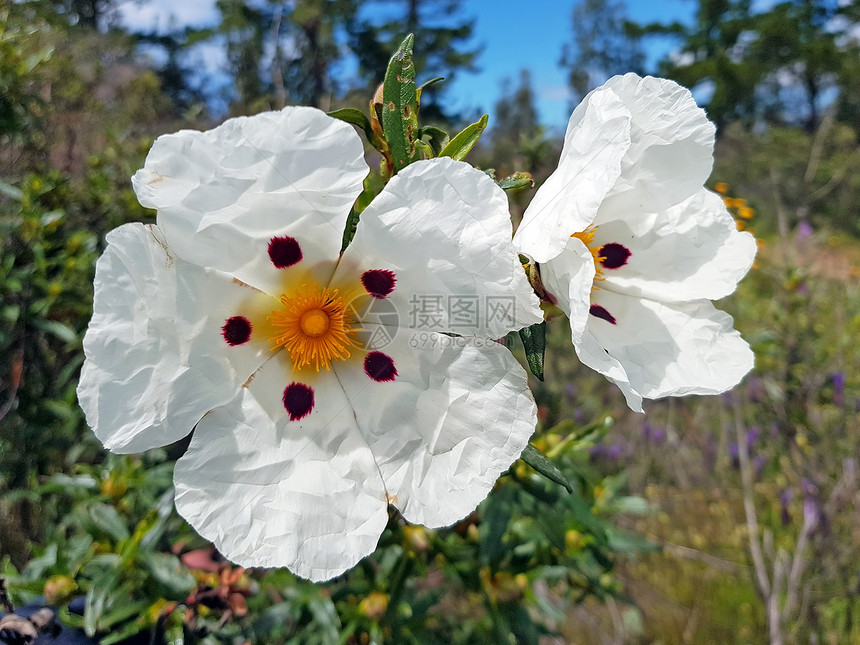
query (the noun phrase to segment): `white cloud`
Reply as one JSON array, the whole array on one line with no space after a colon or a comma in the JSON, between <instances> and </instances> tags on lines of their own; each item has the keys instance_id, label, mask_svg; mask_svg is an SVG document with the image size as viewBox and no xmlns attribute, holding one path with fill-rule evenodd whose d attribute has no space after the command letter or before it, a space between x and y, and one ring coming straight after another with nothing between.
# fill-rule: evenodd
<instances>
[{"instance_id":1,"label":"white cloud","mask_svg":"<svg viewBox=\"0 0 860 645\"><path fill-rule=\"evenodd\" d=\"M127 0L118 7L120 22L132 30L147 31L152 30L163 34L171 29L184 27L189 25L198 26L212 25L217 21L218 15L215 5L215 0L188 0L184 1L168 0L148 0L143 3L132 0Z\"/></svg>"}]
</instances>

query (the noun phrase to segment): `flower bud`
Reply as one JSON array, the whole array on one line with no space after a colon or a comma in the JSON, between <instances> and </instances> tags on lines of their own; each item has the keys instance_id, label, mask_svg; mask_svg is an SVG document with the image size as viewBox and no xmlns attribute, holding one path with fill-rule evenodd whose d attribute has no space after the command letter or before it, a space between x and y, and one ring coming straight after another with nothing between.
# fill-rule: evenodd
<instances>
[{"instance_id":1,"label":"flower bud","mask_svg":"<svg viewBox=\"0 0 860 645\"><path fill-rule=\"evenodd\" d=\"M44 585L43 593L48 604L58 605L69 599L72 594L77 590L77 585L71 577L64 575L57 575L50 578Z\"/></svg>"},{"instance_id":2,"label":"flower bud","mask_svg":"<svg viewBox=\"0 0 860 645\"><path fill-rule=\"evenodd\" d=\"M359 611L365 616L375 621L379 621L383 617L386 612L389 598L388 594L376 591L374 591L364 598L359 605Z\"/></svg>"}]
</instances>

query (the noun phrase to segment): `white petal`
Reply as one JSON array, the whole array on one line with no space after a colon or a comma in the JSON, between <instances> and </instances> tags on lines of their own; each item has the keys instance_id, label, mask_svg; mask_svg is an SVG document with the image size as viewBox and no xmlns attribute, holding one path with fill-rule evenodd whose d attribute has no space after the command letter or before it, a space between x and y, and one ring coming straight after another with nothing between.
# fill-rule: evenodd
<instances>
[{"instance_id":1,"label":"white petal","mask_svg":"<svg viewBox=\"0 0 860 645\"><path fill-rule=\"evenodd\" d=\"M656 214L644 214L598 222L593 245L598 246L612 242L623 244L631 253L626 264L616 269L603 269L604 280L600 288L635 296L641 296L668 302L677 302L702 298L718 299L733 292L738 282L752 265L757 248L753 235L737 231L735 222L719 196L702 188L694 196L675 206Z\"/></svg>"},{"instance_id":2,"label":"white petal","mask_svg":"<svg viewBox=\"0 0 860 645\"><path fill-rule=\"evenodd\" d=\"M601 207L615 213L652 212L663 210L689 197L699 190L709 175L712 167L715 128L687 89L672 81L650 77L640 78L634 74L612 77L603 87L618 95L632 116L631 143L622 163L621 176Z\"/></svg>"},{"instance_id":3,"label":"white petal","mask_svg":"<svg viewBox=\"0 0 860 645\"><path fill-rule=\"evenodd\" d=\"M196 422L208 410L233 396L235 389L264 359L260 347L229 348L220 331L228 317L241 312L240 303L249 296L249 289L233 282L229 277L184 262L170 252L158 227L129 223L107 234L108 247L96 265L94 313L83 342L85 357L77 394L91 428L108 449L122 453L139 452L176 441L190 432Z\"/></svg>"},{"instance_id":4,"label":"white petal","mask_svg":"<svg viewBox=\"0 0 860 645\"><path fill-rule=\"evenodd\" d=\"M408 521L435 527L447 526L465 517L486 497L498 477L519 457L536 425L536 407L528 387L526 373L505 347L493 341L402 330L380 350L393 360L398 374L393 381L376 382L365 373L363 365L352 362L338 363L334 368L349 397L358 424L372 450L391 500Z\"/></svg>"},{"instance_id":5,"label":"white petal","mask_svg":"<svg viewBox=\"0 0 860 645\"><path fill-rule=\"evenodd\" d=\"M396 286L387 299L397 310L400 326L429 331L448 331L459 334L499 338L509 332L543 320L538 300L529 284L511 243L511 227L506 195L486 174L463 163L445 157L412 164L392 179L384 190L362 214L355 238L344 254L331 285L356 281L368 269L390 270L396 275Z\"/></svg>"},{"instance_id":6,"label":"white petal","mask_svg":"<svg viewBox=\"0 0 860 645\"><path fill-rule=\"evenodd\" d=\"M300 244L303 256L302 267L311 267L321 261L333 262L339 253L346 218L368 172L361 141L351 126L312 108L288 107L281 111L231 119L211 131L201 132L187 130L157 138L143 168L132 179L141 204L158 210L158 221L172 249L186 261L222 270L274 295L280 292L279 270L274 267L266 251L272 236L293 236ZM322 277L327 280L331 275L329 267Z\"/></svg>"},{"instance_id":7,"label":"white petal","mask_svg":"<svg viewBox=\"0 0 860 645\"><path fill-rule=\"evenodd\" d=\"M250 385L231 402L208 413L197 426L188 452L177 462L174 475L177 509L203 537L213 542L226 557L242 566L287 567L296 574L314 581L325 581L342 573L374 550L388 519L385 491L373 458L357 426L350 405L333 372L313 373L314 408L307 417L292 422L279 400L290 381L308 382L305 374L293 374L282 353L262 367Z\"/></svg>"},{"instance_id":8,"label":"white petal","mask_svg":"<svg viewBox=\"0 0 860 645\"><path fill-rule=\"evenodd\" d=\"M594 369L606 375L621 388L633 409L638 409L634 403L639 397L654 398L692 394L718 394L734 387L753 366L754 357L748 345L732 327L732 317L717 309L707 300L671 304L625 296L602 290L595 293L594 303L603 307L616 321L616 325L591 315L585 335L591 339L576 348L581 360Z\"/></svg>"},{"instance_id":9,"label":"white petal","mask_svg":"<svg viewBox=\"0 0 860 645\"><path fill-rule=\"evenodd\" d=\"M564 145L558 167L537 192L528 207L514 237L515 249L538 262L546 262L561 253L571 235L584 230L591 224L604 198L617 181L621 172L621 161L630 145L631 114L627 108L614 92L599 87L588 95L572 114L565 137Z\"/></svg>"},{"instance_id":10,"label":"white petal","mask_svg":"<svg viewBox=\"0 0 860 645\"><path fill-rule=\"evenodd\" d=\"M557 304L569 318L574 344L578 344L584 335L589 316L590 300L596 272L594 258L584 243L577 238L569 238L567 245L562 253L540 267L542 283L549 294L556 298Z\"/></svg>"}]
</instances>

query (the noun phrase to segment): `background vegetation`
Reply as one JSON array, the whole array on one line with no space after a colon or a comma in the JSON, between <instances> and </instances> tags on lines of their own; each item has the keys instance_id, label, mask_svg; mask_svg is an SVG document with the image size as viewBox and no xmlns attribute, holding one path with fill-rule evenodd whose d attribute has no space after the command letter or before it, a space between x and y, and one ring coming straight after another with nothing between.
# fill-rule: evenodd
<instances>
[{"instance_id":1,"label":"background vegetation","mask_svg":"<svg viewBox=\"0 0 860 645\"><path fill-rule=\"evenodd\" d=\"M395 45L406 31L415 31L418 81L455 74L477 64L473 23L449 0L405 0L385 3L387 12L358 12L374 0L218 0L219 23L208 29L178 28L166 34L131 33L118 24L114 0L30 0L0 4L0 569L7 612L34 601L52 603L61 622L114 644L137 634L141 643L263 643L860 643L860 348L860 60L857 3L795 0L754 12L749 1L700 0L693 24L633 25L619 0L583 0L571 9L571 42L559 56L576 99L614 73L652 71L693 87L719 128L713 187L723 193L740 226L754 230L762 246L757 264L735 295L722 302L757 353L756 370L730 395L651 403L646 416L629 414L618 391L575 361L563 320L552 321L545 383L534 382L542 423L535 442L574 485L570 493L518 462L474 514L444 532L409 526L393 513L377 553L331 585L310 585L283 571L244 571L220 560L172 510L171 471L183 445L134 457L108 456L86 427L74 396L82 339L91 310L93 265L108 230L126 221L153 221L133 196L129 181L156 135L184 127L205 128L228 113L249 114L294 103L365 109ZM561 145L539 123L528 70L509 84L472 162L501 176L520 170L532 172L538 183L551 172ZM444 84L426 91L422 119L449 129L463 125L463 116L446 112ZM223 48L229 67L215 78L199 72L200 46ZM644 68L650 39L670 40L674 53L652 70ZM357 77L335 73L345 56L357 61ZM531 194L511 194L514 215L521 213Z\"/></svg>"}]
</instances>

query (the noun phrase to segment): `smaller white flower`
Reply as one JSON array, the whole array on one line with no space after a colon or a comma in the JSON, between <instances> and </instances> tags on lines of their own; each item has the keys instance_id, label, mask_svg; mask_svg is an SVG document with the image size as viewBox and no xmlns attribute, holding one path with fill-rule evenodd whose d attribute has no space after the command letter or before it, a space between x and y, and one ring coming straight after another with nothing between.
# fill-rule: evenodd
<instances>
[{"instance_id":1,"label":"smaller white flower","mask_svg":"<svg viewBox=\"0 0 860 645\"><path fill-rule=\"evenodd\" d=\"M686 89L671 81L629 74L615 77L585 97L570 119L558 168L537 192L514 238L514 247L540 264L542 281L547 291L569 317L573 343L580 360L619 385L631 409L642 412L642 398L721 393L733 387L753 367L754 357L748 345L733 328L732 317L714 308L710 301L731 294L753 263L756 247L752 234L740 233L720 197L702 187L712 168L715 129Z\"/></svg>"},{"instance_id":2,"label":"smaller white flower","mask_svg":"<svg viewBox=\"0 0 860 645\"><path fill-rule=\"evenodd\" d=\"M317 582L336 576L373 551L393 505L410 521L434 527L448 526L471 512L525 447L537 421L525 371L506 348L492 340L541 319L540 310L512 247L506 196L483 172L449 158L418 162L400 172L364 212L353 243L340 255L345 220L368 172L360 140L352 127L315 109L294 107L249 118L235 118L208 132L185 131L159 138L132 183L142 204L158 210L157 225L126 224L112 232L96 268L94 314L83 343L86 357L77 396L95 433L111 451L130 454L173 442L195 429L187 452L177 462L174 476L177 510L228 558L244 566L284 566Z\"/></svg>"}]
</instances>

